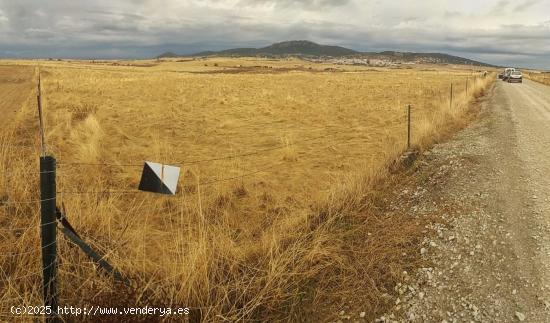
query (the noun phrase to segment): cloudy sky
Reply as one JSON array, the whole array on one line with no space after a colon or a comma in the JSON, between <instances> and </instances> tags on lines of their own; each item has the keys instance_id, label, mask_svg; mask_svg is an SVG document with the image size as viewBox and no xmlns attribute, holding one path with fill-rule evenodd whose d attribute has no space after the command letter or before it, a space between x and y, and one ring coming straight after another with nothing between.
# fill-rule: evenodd
<instances>
[{"instance_id":1,"label":"cloudy sky","mask_svg":"<svg viewBox=\"0 0 550 323\"><path fill-rule=\"evenodd\" d=\"M168 50L183 54L187 54L203 50L246 46L261 47L277 41L305 39L322 43L346 46L357 50L370 51L395 50L400 51L443 52L503 65L524 66L550 69L550 0L288 0L32 0L0 0L0 57L128 58L151 57Z\"/></svg>"}]
</instances>

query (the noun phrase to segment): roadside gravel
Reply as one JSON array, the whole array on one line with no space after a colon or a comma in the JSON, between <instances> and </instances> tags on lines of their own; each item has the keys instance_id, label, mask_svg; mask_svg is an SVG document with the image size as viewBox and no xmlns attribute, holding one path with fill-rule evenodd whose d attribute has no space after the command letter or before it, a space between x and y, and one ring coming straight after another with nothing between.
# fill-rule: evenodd
<instances>
[{"instance_id":1,"label":"roadside gravel","mask_svg":"<svg viewBox=\"0 0 550 323\"><path fill-rule=\"evenodd\" d=\"M395 305L392 311L378 318L378 322L550 322L550 190L550 87L527 81L523 84L497 83L484 99L480 120L450 141L436 146L419 159L409 187L401 187L387 211L406 210L412 219L437 216L442 220L426 228L426 237L419 252L430 265L412 273L403 273L403 282L395 288ZM350 321L361 321L361 317L355 316Z\"/></svg>"}]
</instances>

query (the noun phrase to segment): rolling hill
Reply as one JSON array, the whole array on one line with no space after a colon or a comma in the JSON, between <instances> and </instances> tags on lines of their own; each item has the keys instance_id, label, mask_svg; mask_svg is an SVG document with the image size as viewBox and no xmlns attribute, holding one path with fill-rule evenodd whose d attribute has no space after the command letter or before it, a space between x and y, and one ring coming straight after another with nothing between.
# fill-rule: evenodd
<instances>
[{"instance_id":1,"label":"rolling hill","mask_svg":"<svg viewBox=\"0 0 550 323\"><path fill-rule=\"evenodd\" d=\"M157 56L156 58L172 58L179 57L181 56L172 52L166 52L162 53L163 54Z\"/></svg>"},{"instance_id":2,"label":"rolling hill","mask_svg":"<svg viewBox=\"0 0 550 323\"><path fill-rule=\"evenodd\" d=\"M211 51L198 53L192 56L204 56L215 55L222 56L226 55L237 56L256 56L260 55L275 56L301 55L306 56L328 56L337 57L361 54L359 52L339 46L320 45L309 41L288 41L273 44L269 46L261 48L239 48L224 50L216 52Z\"/></svg>"},{"instance_id":3,"label":"rolling hill","mask_svg":"<svg viewBox=\"0 0 550 323\"><path fill-rule=\"evenodd\" d=\"M360 52L347 48L338 46L322 45L306 40L299 40L297 41L288 41L276 43L262 48L236 48L217 51L205 51L190 55L178 55L168 52L158 56L157 58L184 56L236 56L240 57L247 56L284 57L290 56L311 57L354 58L377 59L386 61L406 63L408 62L415 63L454 64L482 66L493 67L493 65L461 57L440 53L422 53L406 52L386 51L377 53L375 52Z\"/></svg>"}]
</instances>

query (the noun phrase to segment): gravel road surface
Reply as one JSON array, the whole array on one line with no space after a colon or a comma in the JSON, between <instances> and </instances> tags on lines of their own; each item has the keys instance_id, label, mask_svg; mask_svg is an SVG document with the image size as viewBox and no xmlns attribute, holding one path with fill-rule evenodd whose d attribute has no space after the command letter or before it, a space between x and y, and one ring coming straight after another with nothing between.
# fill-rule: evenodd
<instances>
[{"instance_id":1,"label":"gravel road surface","mask_svg":"<svg viewBox=\"0 0 550 323\"><path fill-rule=\"evenodd\" d=\"M419 253L431 265L414 273L404 273L403 283L396 288L397 297L393 311L376 320L383 322L550 322L550 87L526 80L523 84L510 84L499 81L483 100L480 118L475 124L458 134L453 140L436 146L419 160L415 184L399 193L393 207L406 208L411 218L438 215L444 218L442 222L427 228L427 237Z\"/></svg>"}]
</instances>

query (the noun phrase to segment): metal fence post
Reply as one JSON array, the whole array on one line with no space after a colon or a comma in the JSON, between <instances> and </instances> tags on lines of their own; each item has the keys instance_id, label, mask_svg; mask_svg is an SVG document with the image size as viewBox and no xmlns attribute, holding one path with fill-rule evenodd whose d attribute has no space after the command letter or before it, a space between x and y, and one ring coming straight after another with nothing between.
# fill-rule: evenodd
<instances>
[{"instance_id":1,"label":"metal fence post","mask_svg":"<svg viewBox=\"0 0 550 323\"><path fill-rule=\"evenodd\" d=\"M43 275L43 298L47 316L46 322L58 322L57 310L58 302L57 279L58 262L57 257L56 224L56 160L51 156L45 156L40 158L40 178L41 216L40 226Z\"/></svg>"},{"instance_id":2,"label":"metal fence post","mask_svg":"<svg viewBox=\"0 0 550 323\"><path fill-rule=\"evenodd\" d=\"M451 83L450 92L450 107L452 110L453 98L453 83Z\"/></svg>"},{"instance_id":3,"label":"metal fence post","mask_svg":"<svg viewBox=\"0 0 550 323\"><path fill-rule=\"evenodd\" d=\"M407 112L408 118L408 122L407 137L407 147L408 151L410 149L411 137L411 106L409 103L408 108L408 114Z\"/></svg>"},{"instance_id":4,"label":"metal fence post","mask_svg":"<svg viewBox=\"0 0 550 323\"><path fill-rule=\"evenodd\" d=\"M42 110L42 101L41 88L42 88L41 84L40 69L38 69L37 93L37 102L39 117L39 127L41 142L41 149L42 157L45 157L46 151L45 137L44 126Z\"/></svg>"}]
</instances>

